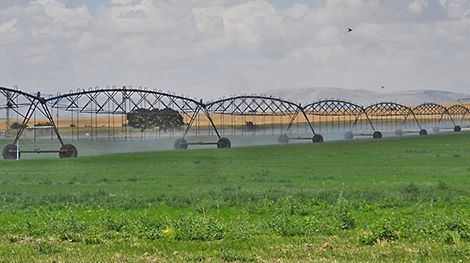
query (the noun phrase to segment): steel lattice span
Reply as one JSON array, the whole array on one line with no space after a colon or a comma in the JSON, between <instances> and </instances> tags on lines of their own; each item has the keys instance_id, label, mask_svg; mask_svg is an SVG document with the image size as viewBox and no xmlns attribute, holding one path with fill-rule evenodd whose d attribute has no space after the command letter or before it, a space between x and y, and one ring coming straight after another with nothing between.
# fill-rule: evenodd
<instances>
[{"instance_id":1,"label":"steel lattice span","mask_svg":"<svg viewBox=\"0 0 470 263\"><path fill-rule=\"evenodd\" d=\"M309 140L316 144L324 141L324 135L340 134L346 139L352 139L357 136L370 136L375 139L380 139L385 132L399 137L406 133L412 134L427 135L429 128L433 132L448 130L459 132L469 125L469 108L462 103L446 106L434 103L426 103L413 107L391 102L381 102L366 107L347 101L334 99L317 101L304 106L296 102L264 95L239 95L208 102L182 95L144 88L114 87L94 88L72 91L68 93L44 96L39 92L33 95L15 88L0 87L0 106L4 111L6 127L3 133L8 136L12 130L16 132L13 142L3 148L3 159L19 159L23 153L58 153L61 158L77 158L78 152L74 145L65 143L63 134L72 140L78 140L85 135L91 140L104 136L109 140L123 139L130 140L138 134L142 139L148 137L148 130L154 133L156 138L163 136L177 137L174 143L174 149L185 149L194 145L214 145L220 148L229 148L233 145L230 136L252 137L259 136L277 136L277 143L288 143L293 140ZM18 141L30 124L34 122L34 141L38 132L36 117L37 112L45 119L51 132L51 137L56 138L60 144L59 150L19 150ZM138 129L129 126L129 116L134 115L146 120L142 112L149 115L162 113L163 111L174 112L183 120L180 126L142 126ZM15 128L11 126L11 119L16 119Z\"/></svg>"}]
</instances>

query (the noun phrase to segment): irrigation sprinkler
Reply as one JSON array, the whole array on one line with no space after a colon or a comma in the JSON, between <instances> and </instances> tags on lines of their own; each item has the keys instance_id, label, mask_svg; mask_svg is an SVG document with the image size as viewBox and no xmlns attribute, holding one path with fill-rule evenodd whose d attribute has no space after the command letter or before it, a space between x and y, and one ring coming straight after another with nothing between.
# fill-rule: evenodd
<instances>
[{"instance_id":1,"label":"irrigation sprinkler","mask_svg":"<svg viewBox=\"0 0 470 263\"><path fill-rule=\"evenodd\" d=\"M293 141L310 141L314 143L323 143L325 134L337 134L349 140L358 137L370 137L380 140L388 132L397 136L411 134L428 135L427 128L437 133L442 130L451 130L459 132L470 127L469 110L459 99L460 104L448 108L435 103L424 103L412 109L406 106L391 102L385 102L374 104L365 108L353 103L337 99L317 101L306 106L279 98L263 95L240 95L205 103L201 100L155 90L149 90L144 88L114 87L91 88L43 97L40 92L33 94L10 88L0 87L0 109L5 109L7 128L3 133L8 136L11 122L16 112L16 135L13 143L5 146L2 152L4 159L20 159L23 154L36 153L58 153L60 158L74 158L78 156L78 150L74 145L64 143L63 136L73 141L87 139L94 141L102 140L115 141L118 137L126 141L179 137L174 143L174 149L186 149L191 146L213 145L219 148L232 148L232 143L229 135L254 138L271 136L283 145ZM19 140L24 133L26 138L31 130L36 144L36 137L47 136L43 132L50 132L50 138L59 140L60 149L20 149ZM36 113L41 113L47 121L47 129L34 127L26 128L32 122L36 127ZM179 120L179 124L173 124L173 117Z\"/></svg>"},{"instance_id":2,"label":"irrigation sprinkler","mask_svg":"<svg viewBox=\"0 0 470 263\"><path fill-rule=\"evenodd\" d=\"M441 130L453 130L457 132L462 129L456 127L458 126L454 120L454 117L460 114L463 114L463 118L468 111L469 110L460 105L457 105L448 109L441 105L434 103L424 103L414 108L413 112L419 120L423 127L427 127L431 128L434 133L438 133Z\"/></svg>"},{"instance_id":3,"label":"irrigation sprinkler","mask_svg":"<svg viewBox=\"0 0 470 263\"><path fill-rule=\"evenodd\" d=\"M106 136L109 141L115 141L117 136L122 136L126 142L138 138L144 142L148 128L155 131L154 139L158 140L162 135L162 129L166 136L174 137L182 133L182 138L175 141L174 149L186 149L191 145L217 145L217 142L205 141L188 143L187 138L190 134L191 128L195 127L195 137L201 136L199 123L203 118L209 134L214 133L219 141L221 137L213 121L207 111L203 102L170 92L166 93L161 91L129 87L125 86L121 88L111 87L104 89L98 88L73 92L54 97L49 99L54 108L72 112L71 116L76 111L76 120L79 121L79 114L89 114L90 123L88 132L90 140L97 140L99 136ZM107 121L103 126L105 130L102 135L97 131L101 128L96 118L100 115ZM115 122L116 118L120 118L120 127L116 128ZM79 134L77 126L72 123L72 131L77 128L77 138Z\"/></svg>"},{"instance_id":4,"label":"irrigation sprinkler","mask_svg":"<svg viewBox=\"0 0 470 263\"><path fill-rule=\"evenodd\" d=\"M306 117L316 129L326 133L344 133L344 138L348 140L352 139L356 136L371 136L376 139L382 138L382 134L376 130L369 117L363 107L343 100L329 99L331 100L324 100L309 104L302 109ZM317 137L319 141L323 141L321 137ZM366 132L370 130L372 131L370 133ZM360 131L367 131L365 132L358 132Z\"/></svg>"},{"instance_id":5,"label":"irrigation sprinkler","mask_svg":"<svg viewBox=\"0 0 470 263\"><path fill-rule=\"evenodd\" d=\"M262 95L240 95L227 98L222 98L216 101L206 104L206 108L222 134L231 133L232 136L239 136L244 137L249 136L253 137L258 135L265 136L279 134L277 143L286 144L291 140L310 140L314 143L319 143L323 142L323 137L315 132L312 125L305 114L300 104L296 104L292 102L278 98L270 97ZM312 133L314 137L298 136L294 136L291 134L298 134L303 133L307 134ZM218 146L222 146L219 142Z\"/></svg>"},{"instance_id":6,"label":"irrigation sprinkler","mask_svg":"<svg viewBox=\"0 0 470 263\"><path fill-rule=\"evenodd\" d=\"M375 128L377 128L383 131L387 131L394 132L394 136L401 136L405 133L414 133L418 134L421 129L421 125L411 108L397 103L391 102L381 102L369 106L364 110L369 117ZM381 138L380 134L377 133L372 136L375 138Z\"/></svg>"},{"instance_id":7,"label":"irrigation sprinkler","mask_svg":"<svg viewBox=\"0 0 470 263\"><path fill-rule=\"evenodd\" d=\"M53 118L50 108L46 99L42 97L40 91L33 95L14 89L0 87L0 92L7 95L7 104L9 104L9 109L15 111L17 115L23 117L22 124L18 126L18 130L13 143L4 147L2 154L4 159L20 159L22 153L59 153L61 158L77 157L77 151L73 152L73 146L66 146L64 143ZM31 119L35 114L36 110L42 113L48 120L51 125L54 132L61 145L61 150L42 150L38 149L32 150L20 150L19 145L19 140Z\"/></svg>"}]
</instances>

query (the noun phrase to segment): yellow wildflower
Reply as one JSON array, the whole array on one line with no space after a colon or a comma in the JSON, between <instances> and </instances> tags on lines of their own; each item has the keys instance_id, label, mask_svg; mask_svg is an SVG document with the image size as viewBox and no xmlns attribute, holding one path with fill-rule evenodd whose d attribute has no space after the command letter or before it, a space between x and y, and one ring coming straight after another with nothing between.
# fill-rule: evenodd
<instances>
[{"instance_id":1,"label":"yellow wildflower","mask_svg":"<svg viewBox=\"0 0 470 263\"><path fill-rule=\"evenodd\" d=\"M164 235L165 236L169 236L173 233L173 229L172 229L168 227L166 229L162 230Z\"/></svg>"}]
</instances>

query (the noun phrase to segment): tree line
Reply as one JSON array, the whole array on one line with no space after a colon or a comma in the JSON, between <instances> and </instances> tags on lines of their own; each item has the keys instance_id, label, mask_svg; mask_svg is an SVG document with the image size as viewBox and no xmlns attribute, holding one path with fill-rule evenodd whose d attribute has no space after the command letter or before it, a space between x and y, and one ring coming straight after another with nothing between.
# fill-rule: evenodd
<instances>
[{"instance_id":1,"label":"tree line","mask_svg":"<svg viewBox=\"0 0 470 263\"><path fill-rule=\"evenodd\" d=\"M141 109L136 109L126 115L128 124L131 127L135 128L139 128L142 132L147 129L157 127L165 132L170 129L178 128L184 125L183 116L177 111L170 108L158 109L151 109L139 108Z\"/></svg>"}]
</instances>

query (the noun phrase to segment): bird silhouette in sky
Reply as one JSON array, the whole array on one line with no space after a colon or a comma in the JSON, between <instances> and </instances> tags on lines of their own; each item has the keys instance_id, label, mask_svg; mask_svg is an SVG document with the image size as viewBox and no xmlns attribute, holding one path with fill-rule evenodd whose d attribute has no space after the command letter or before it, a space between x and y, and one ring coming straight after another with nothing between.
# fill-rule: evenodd
<instances>
[{"instance_id":1,"label":"bird silhouette in sky","mask_svg":"<svg viewBox=\"0 0 470 263\"><path fill-rule=\"evenodd\" d=\"M383 90L384 88L384 86L380 86L382 87Z\"/></svg>"},{"instance_id":2,"label":"bird silhouette in sky","mask_svg":"<svg viewBox=\"0 0 470 263\"><path fill-rule=\"evenodd\" d=\"M348 33L353 31L352 30L352 29L348 27L347 30L348 28Z\"/></svg>"}]
</instances>

